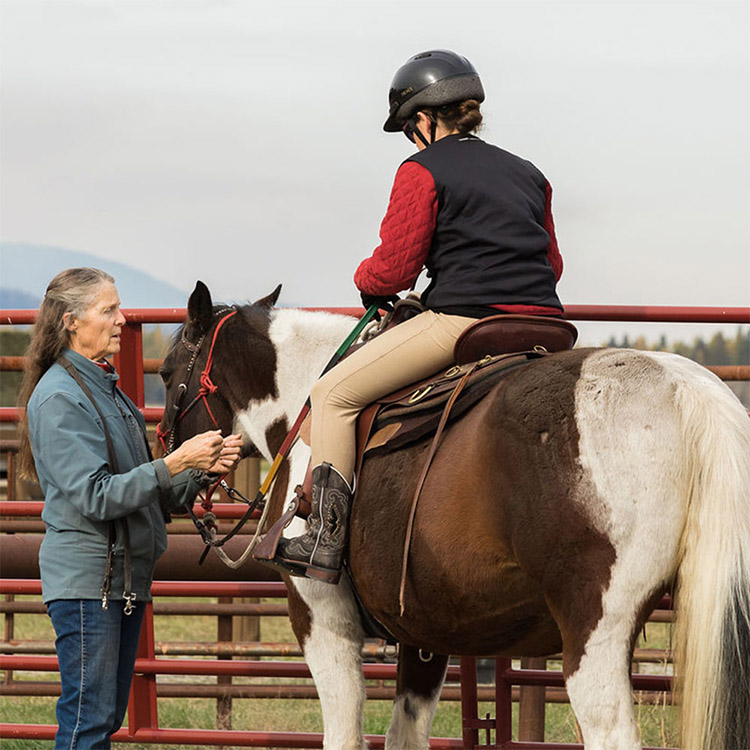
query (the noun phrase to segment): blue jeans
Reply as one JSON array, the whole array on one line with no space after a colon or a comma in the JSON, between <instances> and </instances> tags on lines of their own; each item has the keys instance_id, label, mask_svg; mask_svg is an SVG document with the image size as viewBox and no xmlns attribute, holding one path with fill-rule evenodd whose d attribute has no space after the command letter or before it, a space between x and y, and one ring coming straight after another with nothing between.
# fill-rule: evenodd
<instances>
[{"instance_id":1,"label":"blue jeans","mask_svg":"<svg viewBox=\"0 0 750 750\"><path fill-rule=\"evenodd\" d=\"M55 600L48 603L47 608L57 636L55 643L60 669L62 692L56 710L58 725L54 750L108 750L110 746L110 735L121 727L127 708L130 688L145 606L140 602L129 616L123 614L123 601L111 600L108 609L103 611L100 600Z\"/></svg>"}]
</instances>

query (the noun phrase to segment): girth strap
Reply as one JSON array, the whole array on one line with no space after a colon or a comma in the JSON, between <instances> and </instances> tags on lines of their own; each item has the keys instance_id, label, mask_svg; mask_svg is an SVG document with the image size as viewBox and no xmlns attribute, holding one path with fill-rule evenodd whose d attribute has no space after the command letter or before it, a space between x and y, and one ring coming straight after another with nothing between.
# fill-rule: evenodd
<instances>
[{"instance_id":1,"label":"girth strap","mask_svg":"<svg viewBox=\"0 0 750 750\"><path fill-rule=\"evenodd\" d=\"M433 459L437 451L440 439L452 408L470 376L480 363L474 362L458 382L445 406L417 485L410 512L407 528L403 554L401 579L399 591L399 598L400 616L404 615L404 596L408 559L416 510L421 492Z\"/></svg>"}]
</instances>

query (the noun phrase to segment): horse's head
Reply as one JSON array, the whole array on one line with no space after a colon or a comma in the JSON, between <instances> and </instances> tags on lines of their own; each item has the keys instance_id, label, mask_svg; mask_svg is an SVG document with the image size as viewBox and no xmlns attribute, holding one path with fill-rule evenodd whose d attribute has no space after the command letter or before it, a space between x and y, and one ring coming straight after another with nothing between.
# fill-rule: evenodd
<instances>
[{"instance_id":1,"label":"horse's head","mask_svg":"<svg viewBox=\"0 0 750 750\"><path fill-rule=\"evenodd\" d=\"M160 371L166 390L165 411L157 432L163 450L170 451L194 435L209 429L221 429L224 436L234 432L236 415L253 399L262 399L274 395L275 354L267 336L269 313L280 293L280 284L273 293L251 305L241 306L214 306L209 289L199 280L188 301L187 320L178 332ZM247 444L243 453L247 455L256 453L254 445Z\"/></svg>"}]
</instances>

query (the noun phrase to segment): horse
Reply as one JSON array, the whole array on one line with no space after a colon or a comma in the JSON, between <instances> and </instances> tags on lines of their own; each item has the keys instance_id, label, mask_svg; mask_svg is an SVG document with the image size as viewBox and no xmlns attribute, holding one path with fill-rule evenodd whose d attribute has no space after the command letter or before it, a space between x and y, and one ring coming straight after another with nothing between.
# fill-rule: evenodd
<instances>
[{"instance_id":1,"label":"horse","mask_svg":"<svg viewBox=\"0 0 750 750\"><path fill-rule=\"evenodd\" d=\"M366 748L362 732L364 689L360 657L364 634L352 584L364 606L399 641L396 696L385 748L428 748L431 726L450 655L541 656L561 652L567 692L587 750L633 750L641 747L629 678L634 642L654 606L666 591L676 591L675 663L681 707L682 748L750 748L750 419L730 389L701 365L671 353L585 347L543 357L511 372L468 412L447 425L424 484L413 527L402 613L399 604L402 552L410 502L431 440L427 438L366 460L357 479L351 519L347 571L336 585L286 575L291 623L317 687L324 721L324 747L329 750ZM161 372L166 386L165 418L159 428L173 446L204 429L242 432L247 453L273 459L317 377L353 324L348 316L276 307L280 289L254 303L230 308L213 304L208 288L199 281L188 301L187 320L172 345ZM278 474L268 502L271 520L279 518L294 485L303 483L310 449L300 438ZM306 522L296 517L284 534L302 534Z\"/></svg>"}]
</instances>

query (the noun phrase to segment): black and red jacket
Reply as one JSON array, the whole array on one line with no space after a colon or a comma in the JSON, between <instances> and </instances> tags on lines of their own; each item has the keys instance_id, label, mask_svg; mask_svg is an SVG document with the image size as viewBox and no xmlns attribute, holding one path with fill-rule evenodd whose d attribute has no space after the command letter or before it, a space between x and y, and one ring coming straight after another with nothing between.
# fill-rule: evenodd
<instances>
[{"instance_id":1,"label":"black and red jacket","mask_svg":"<svg viewBox=\"0 0 750 750\"><path fill-rule=\"evenodd\" d=\"M555 290L563 265L557 245L551 209L551 186L539 170L531 163L470 135L453 135L442 138L404 162L397 172L386 216L381 225L381 243L371 256L360 264L354 279L361 292L378 296L394 294L410 287L425 265L431 280L422 300L431 309L450 311L462 307L490 307L506 312L534 314L560 314L562 306Z\"/></svg>"}]
</instances>

